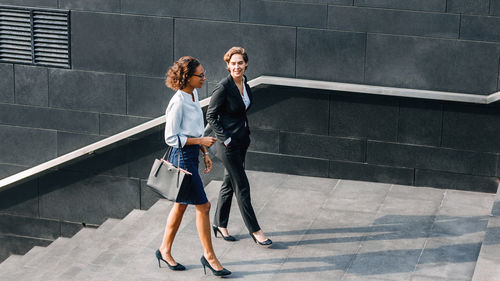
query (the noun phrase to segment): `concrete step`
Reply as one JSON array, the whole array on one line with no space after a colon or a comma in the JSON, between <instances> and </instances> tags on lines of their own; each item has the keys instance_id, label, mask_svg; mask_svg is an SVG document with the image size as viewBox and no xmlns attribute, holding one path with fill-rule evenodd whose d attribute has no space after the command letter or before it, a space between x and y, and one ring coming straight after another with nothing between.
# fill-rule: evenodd
<instances>
[{"instance_id":1,"label":"concrete step","mask_svg":"<svg viewBox=\"0 0 500 281\"><path fill-rule=\"evenodd\" d=\"M500 187L499 185L491 213L488 223L485 235L476 264L472 281L500 281Z\"/></svg>"},{"instance_id":2,"label":"concrete step","mask_svg":"<svg viewBox=\"0 0 500 281\"><path fill-rule=\"evenodd\" d=\"M16 267L17 267L19 262L22 258L23 257L22 255L18 255L12 254L0 264L0 273L3 272L7 272L12 270Z\"/></svg>"},{"instance_id":3,"label":"concrete step","mask_svg":"<svg viewBox=\"0 0 500 281\"><path fill-rule=\"evenodd\" d=\"M82 270L75 275L72 275L78 268L73 268L64 273L59 277L62 279L66 276L73 276L74 280L89 280L100 276L106 276L111 279L122 271L131 260L135 263L139 252L142 248L146 247L153 257L154 251L160 244L168 214L173 203L166 200L160 200L148 210L144 217L143 221L132 230L128 236L116 241L98 257L89 264L85 264L81 265ZM178 234L185 232L186 227L193 225L195 218L195 208L191 207L186 210L180 228L179 226ZM218 193L218 188L222 182L213 181L204 188L210 201L214 199Z\"/></svg>"},{"instance_id":4,"label":"concrete step","mask_svg":"<svg viewBox=\"0 0 500 281\"><path fill-rule=\"evenodd\" d=\"M498 232L500 221L489 216L492 206L499 206L491 194L366 182L306 177L248 171L254 208L262 228L274 242L271 248L259 247L251 239L243 222L235 199L232 204L229 231L240 241L232 242L212 238L215 251L224 266L233 272L231 278L245 280L387 280L391 281L406 280L482 280L499 280L498 261L494 256L499 251ZM160 269L154 254L161 242L167 217L173 203L166 200L160 200L147 211L134 210L122 220L108 220L99 229L84 229L67 241L58 240L45 249L34 249L23 258L15 258L0 266L0 279L10 281L35 280L205 280L212 277L211 273L205 276L199 260L203 252L196 228L196 211L192 205L187 209L173 245L173 256L188 269L183 272L170 271L164 263ZM212 221L221 182L214 181L206 186L206 193L212 204L210 215ZM19 271L18 263L23 265Z\"/></svg>"},{"instance_id":5,"label":"concrete step","mask_svg":"<svg viewBox=\"0 0 500 281\"><path fill-rule=\"evenodd\" d=\"M109 224L101 229L97 229L84 232L78 237L75 242L66 249L66 251L56 258L42 265L44 269L31 276L32 280L55 280L61 269L66 270L76 264L95 258L104 248L106 248L113 236L119 237L126 234L129 230L131 226L135 225L142 218L145 213L143 210L132 210L122 221L110 221Z\"/></svg>"}]
</instances>

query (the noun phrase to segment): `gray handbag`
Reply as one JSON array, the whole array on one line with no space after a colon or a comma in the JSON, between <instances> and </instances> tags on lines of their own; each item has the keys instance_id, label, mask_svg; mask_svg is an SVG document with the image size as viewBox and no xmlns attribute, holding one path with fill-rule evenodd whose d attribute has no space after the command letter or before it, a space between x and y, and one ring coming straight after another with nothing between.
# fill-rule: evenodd
<instances>
[{"instance_id":1,"label":"gray handbag","mask_svg":"<svg viewBox=\"0 0 500 281\"><path fill-rule=\"evenodd\" d=\"M175 202L177 198L182 186L190 182L189 176L193 175L184 169L176 167L171 163L166 160L170 154L172 149L169 147L161 159L155 159L146 184L154 191L163 197L167 199ZM180 161L182 153L180 138L177 135L179 143L179 148L178 165Z\"/></svg>"}]
</instances>

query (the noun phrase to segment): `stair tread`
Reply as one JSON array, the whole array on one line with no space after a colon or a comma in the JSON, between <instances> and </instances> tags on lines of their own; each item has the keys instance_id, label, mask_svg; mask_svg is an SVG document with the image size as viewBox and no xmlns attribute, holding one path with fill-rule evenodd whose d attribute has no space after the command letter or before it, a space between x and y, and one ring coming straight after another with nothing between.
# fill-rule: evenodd
<instances>
[{"instance_id":1,"label":"stair tread","mask_svg":"<svg viewBox=\"0 0 500 281\"><path fill-rule=\"evenodd\" d=\"M110 277L110 276L119 274L123 269L123 265L128 263L136 257L138 251L145 250L151 253L152 259L155 250L158 246L162 236L165 224L172 202L164 199L159 199L147 212L140 226L137 226L138 231L132 232L126 241L114 241L116 247L120 244L119 249L111 246L97 257L88 265L81 265L81 271L74 277L79 280L84 280L95 277L100 274ZM195 208L192 207L187 209L177 235L182 235L181 233L186 231L186 226L194 224L195 218ZM213 200L217 198L218 194L218 190L222 182L220 181L211 181L205 188L209 200ZM68 272L64 272L60 277L69 273L69 269Z\"/></svg>"},{"instance_id":2,"label":"stair tread","mask_svg":"<svg viewBox=\"0 0 500 281\"><path fill-rule=\"evenodd\" d=\"M71 263L80 260L85 260L97 254L109 242L110 238L109 232L112 231L118 235L120 235L127 232L130 224L134 224L135 222L140 220L145 213L143 210L132 210L123 220L111 221L108 226L106 226L101 229L88 229L87 233L82 233L80 237L84 237L88 235L88 238L83 240L78 240L67 247L66 251L50 261L48 261L39 265L40 271L32 278L41 278L38 280L55 280L54 275L58 273L55 269L58 268L71 268Z\"/></svg>"}]
</instances>

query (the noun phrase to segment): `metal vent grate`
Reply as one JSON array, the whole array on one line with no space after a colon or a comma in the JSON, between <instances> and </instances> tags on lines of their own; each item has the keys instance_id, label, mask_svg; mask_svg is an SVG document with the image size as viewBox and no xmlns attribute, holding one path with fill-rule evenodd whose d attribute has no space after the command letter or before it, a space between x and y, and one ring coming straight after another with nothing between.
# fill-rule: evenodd
<instances>
[{"instance_id":1,"label":"metal vent grate","mask_svg":"<svg viewBox=\"0 0 500 281\"><path fill-rule=\"evenodd\" d=\"M32 54L31 21L30 10L10 9L0 8L0 59L8 61L26 63L32 63L33 59Z\"/></svg>"},{"instance_id":2,"label":"metal vent grate","mask_svg":"<svg viewBox=\"0 0 500 281\"><path fill-rule=\"evenodd\" d=\"M70 48L69 11L35 9L12 7L0 7L0 61L15 63L21 63L37 65L70 68Z\"/></svg>"}]
</instances>

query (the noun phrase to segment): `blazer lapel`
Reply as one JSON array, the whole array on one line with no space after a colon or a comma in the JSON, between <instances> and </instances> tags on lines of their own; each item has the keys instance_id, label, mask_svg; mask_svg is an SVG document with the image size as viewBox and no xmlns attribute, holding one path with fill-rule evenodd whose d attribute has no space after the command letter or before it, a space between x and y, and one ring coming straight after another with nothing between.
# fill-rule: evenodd
<instances>
[{"instance_id":1,"label":"blazer lapel","mask_svg":"<svg viewBox=\"0 0 500 281\"><path fill-rule=\"evenodd\" d=\"M253 103L253 97L250 87L247 83L247 78L245 75L245 81L244 85L245 87L250 101L250 105L249 106L246 110L248 111L252 105Z\"/></svg>"},{"instance_id":2,"label":"blazer lapel","mask_svg":"<svg viewBox=\"0 0 500 281\"><path fill-rule=\"evenodd\" d=\"M231 75L229 75L230 84L230 88L233 95L235 99L239 101L240 105L245 109L245 105L243 101L243 99L233 79Z\"/></svg>"}]
</instances>

